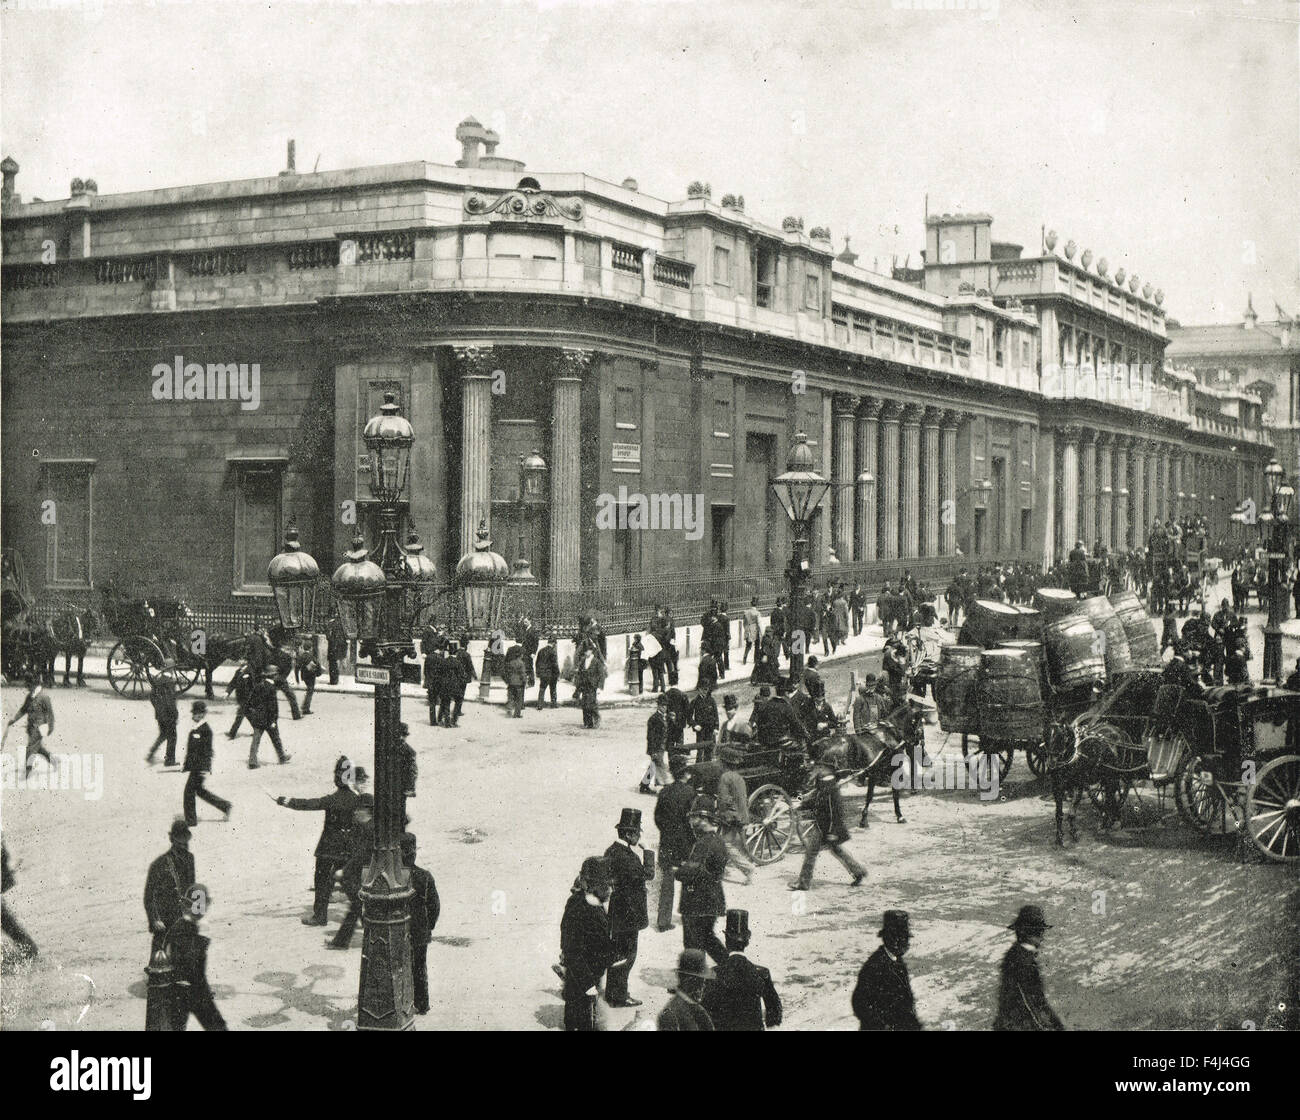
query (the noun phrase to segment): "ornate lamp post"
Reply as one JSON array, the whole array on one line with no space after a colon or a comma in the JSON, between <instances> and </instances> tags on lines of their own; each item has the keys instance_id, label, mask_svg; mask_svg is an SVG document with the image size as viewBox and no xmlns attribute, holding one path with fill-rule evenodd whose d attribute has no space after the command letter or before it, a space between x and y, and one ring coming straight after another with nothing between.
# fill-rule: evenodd
<instances>
[{"instance_id":1,"label":"ornate lamp post","mask_svg":"<svg viewBox=\"0 0 1300 1120\"><path fill-rule=\"evenodd\" d=\"M1288 554L1290 522L1295 495L1294 488L1286 481L1283 467L1274 459L1264 470L1269 490L1270 534L1268 560L1269 611L1264 633L1263 678L1265 682L1278 683L1282 678L1282 638L1281 625L1288 617L1288 599L1285 577Z\"/></svg>"},{"instance_id":2,"label":"ornate lamp post","mask_svg":"<svg viewBox=\"0 0 1300 1120\"><path fill-rule=\"evenodd\" d=\"M404 774L399 757L402 667L405 657L415 655L410 633L411 621L436 572L413 531L405 549L397 540L414 434L409 422L399 415L394 393L386 393L382 410L367 423L363 436L369 458L371 494L378 504L379 542L369 554L359 533L333 578L334 589L346 606L351 625L361 642L360 655L370 657L373 666L358 666L357 680L375 685L375 837L373 853L361 889L364 934L357 1023L360 1030L406 1030L414 1026L413 989L408 935L410 888L409 875L401 862L400 843L405 826Z\"/></svg>"},{"instance_id":3,"label":"ornate lamp post","mask_svg":"<svg viewBox=\"0 0 1300 1120\"><path fill-rule=\"evenodd\" d=\"M546 480L548 469L547 464L535 448L528 456L519 456L519 543L513 571L510 576L510 584L518 588L535 587L538 582L528 558L534 551L533 532L533 520L536 512L547 503Z\"/></svg>"},{"instance_id":4,"label":"ornate lamp post","mask_svg":"<svg viewBox=\"0 0 1300 1120\"><path fill-rule=\"evenodd\" d=\"M814 457L803 431L798 431L788 456L786 471L771 481L771 489L780 502L793 527L794 539L787 575L792 618L798 618L803 605L803 590L812 572L809 540L811 521L822 500L831 486L831 482L816 472Z\"/></svg>"},{"instance_id":5,"label":"ornate lamp post","mask_svg":"<svg viewBox=\"0 0 1300 1120\"><path fill-rule=\"evenodd\" d=\"M273 557L268 566L268 581L272 589L281 625L290 634L302 630L312 633L319 622L318 613L321 603L321 574L317 563L300 543L298 530L292 519L285 531L283 550Z\"/></svg>"},{"instance_id":6,"label":"ornate lamp post","mask_svg":"<svg viewBox=\"0 0 1300 1120\"><path fill-rule=\"evenodd\" d=\"M498 623L504 590L509 574L504 558L492 551L486 521L481 521L472 550L461 558L456 568L456 582L462 593L468 627L473 632L484 632L488 639L481 669L479 699L486 702L490 694L490 682L494 654L502 651L491 648L503 642L503 636L494 632Z\"/></svg>"}]
</instances>

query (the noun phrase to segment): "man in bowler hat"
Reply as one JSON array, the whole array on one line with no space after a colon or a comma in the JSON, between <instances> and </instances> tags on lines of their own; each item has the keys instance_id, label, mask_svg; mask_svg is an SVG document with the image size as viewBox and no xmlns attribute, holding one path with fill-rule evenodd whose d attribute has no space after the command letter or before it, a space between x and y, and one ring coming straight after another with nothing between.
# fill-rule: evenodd
<instances>
[{"instance_id":1,"label":"man in bowler hat","mask_svg":"<svg viewBox=\"0 0 1300 1120\"><path fill-rule=\"evenodd\" d=\"M188 848L192 833L184 819L178 817L173 821L169 831L170 849L151 863L148 869L144 893L144 906L153 942L153 951L161 948L169 930L182 916L184 894L196 881L195 858Z\"/></svg>"},{"instance_id":2,"label":"man in bowler hat","mask_svg":"<svg viewBox=\"0 0 1300 1120\"><path fill-rule=\"evenodd\" d=\"M769 970L750 961L745 954L750 938L748 912L743 910L728 910L726 914L725 944L729 955L716 966L714 982L707 987L702 1002L717 1031L759 1031L781 1025L782 1017L782 1004L773 984Z\"/></svg>"},{"instance_id":3,"label":"man in bowler hat","mask_svg":"<svg viewBox=\"0 0 1300 1120\"><path fill-rule=\"evenodd\" d=\"M714 979L714 970L709 967L705 952L700 949L687 948L680 954L677 970L678 982L671 999L658 1016L657 1027L658 1031L711 1031L715 1029L710 1016L701 1003L701 998L708 982Z\"/></svg>"},{"instance_id":4,"label":"man in bowler hat","mask_svg":"<svg viewBox=\"0 0 1300 1120\"><path fill-rule=\"evenodd\" d=\"M727 953L725 947L715 934L715 923L727 910L722 880L728 861L727 849L718 832L717 798L703 793L697 798L690 815L691 826L697 838L686 860L677 870L676 876L683 884L680 909L683 921L683 941L685 949L703 949L716 963L725 960Z\"/></svg>"},{"instance_id":5,"label":"man in bowler hat","mask_svg":"<svg viewBox=\"0 0 1300 1120\"><path fill-rule=\"evenodd\" d=\"M214 755L212 731L206 720L207 707L205 701L197 700L192 703L192 717L194 725L187 738L186 751L183 768L188 774L183 796L183 809L186 822L191 828L197 826L196 799L201 799L223 812L225 820L229 820L232 807L231 803L205 788L204 783L214 767Z\"/></svg>"},{"instance_id":6,"label":"man in bowler hat","mask_svg":"<svg viewBox=\"0 0 1300 1120\"><path fill-rule=\"evenodd\" d=\"M575 886L566 905L561 924L561 955L564 972L564 1030L569 1031L597 1031L596 1003L600 996L600 983L608 969L618 961L613 946L606 907L612 892L608 866L604 859L594 857L584 860Z\"/></svg>"},{"instance_id":7,"label":"man in bowler hat","mask_svg":"<svg viewBox=\"0 0 1300 1120\"><path fill-rule=\"evenodd\" d=\"M248 763L250 769L259 768L258 750L263 734L268 736L277 754L281 764L287 763L292 756L284 750L278 727L279 708L277 694L277 674L269 669L253 687L245 710L253 730Z\"/></svg>"},{"instance_id":8,"label":"man in bowler hat","mask_svg":"<svg viewBox=\"0 0 1300 1120\"><path fill-rule=\"evenodd\" d=\"M1045 920L1043 910L1035 905L1025 905L1009 927L1015 932L1016 942L1003 958L997 1015L993 1029L1008 1031L1032 1031L1065 1030L1064 1025L1047 1002L1037 957L1045 931L1051 927Z\"/></svg>"},{"instance_id":9,"label":"man in bowler hat","mask_svg":"<svg viewBox=\"0 0 1300 1120\"><path fill-rule=\"evenodd\" d=\"M639 933L648 927L646 852L641 845L641 810L624 807L616 829L618 838L606 851L604 857L609 869L612 889L608 911L610 937L619 962L608 970L605 1000L613 1007L635 1007L642 1003L628 994L628 978L637 958Z\"/></svg>"},{"instance_id":10,"label":"man in bowler hat","mask_svg":"<svg viewBox=\"0 0 1300 1120\"><path fill-rule=\"evenodd\" d=\"M910 944L909 914L901 910L886 910L879 934L883 944L869 957L860 970L852 998L852 1008L860 1023L860 1030L905 1031L920 1031L922 1027L916 1015L909 973L903 958Z\"/></svg>"}]
</instances>

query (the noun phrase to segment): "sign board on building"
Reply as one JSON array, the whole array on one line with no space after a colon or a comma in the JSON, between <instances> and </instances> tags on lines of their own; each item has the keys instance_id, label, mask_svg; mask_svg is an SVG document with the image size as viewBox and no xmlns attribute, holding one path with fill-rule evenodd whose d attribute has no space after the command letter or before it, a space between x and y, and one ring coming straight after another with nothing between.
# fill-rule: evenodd
<instances>
[{"instance_id":1,"label":"sign board on building","mask_svg":"<svg viewBox=\"0 0 1300 1120\"><path fill-rule=\"evenodd\" d=\"M358 665L355 672L355 680L360 684L385 685L392 683L391 670L370 666Z\"/></svg>"},{"instance_id":2,"label":"sign board on building","mask_svg":"<svg viewBox=\"0 0 1300 1120\"><path fill-rule=\"evenodd\" d=\"M634 444L613 443L612 448L612 462L630 465L639 465L641 460L641 444Z\"/></svg>"}]
</instances>

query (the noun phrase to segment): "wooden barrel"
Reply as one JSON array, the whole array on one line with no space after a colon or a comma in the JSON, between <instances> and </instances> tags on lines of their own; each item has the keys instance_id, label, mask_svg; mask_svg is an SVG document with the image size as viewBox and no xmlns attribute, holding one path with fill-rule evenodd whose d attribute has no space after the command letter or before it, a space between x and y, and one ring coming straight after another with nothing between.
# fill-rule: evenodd
<instances>
[{"instance_id":1,"label":"wooden barrel","mask_svg":"<svg viewBox=\"0 0 1300 1120\"><path fill-rule=\"evenodd\" d=\"M1110 601L1125 632L1129 646L1131 666L1139 668L1159 668L1161 663L1159 638L1154 620L1149 617L1135 593L1131 591L1121 591L1110 596Z\"/></svg>"},{"instance_id":2,"label":"wooden barrel","mask_svg":"<svg viewBox=\"0 0 1300 1120\"><path fill-rule=\"evenodd\" d=\"M1077 613L1049 621L1044 628L1045 645L1050 677L1057 689L1066 690L1082 687L1105 675L1105 664L1093 625L1085 613Z\"/></svg>"},{"instance_id":3,"label":"wooden barrel","mask_svg":"<svg viewBox=\"0 0 1300 1120\"><path fill-rule=\"evenodd\" d=\"M1015 606L995 600L976 600L972 606L964 629L972 641L985 648L989 648L999 645L1003 640L1017 636L1016 632L1020 624L1021 615Z\"/></svg>"},{"instance_id":4,"label":"wooden barrel","mask_svg":"<svg viewBox=\"0 0 1300 1120\"><path fill-rule=\"evenodd\" d=\"M1126 631L1113 606L1105 596L1098 595L1087 598L1084 603L1085 611L1097 632L1104 640L1102 651L1108 677L1112 678L1117 674L1131 669L1133 664Z\"/></svg>"},{"instance_id":5,"label":"wooden barrel","mask_svg":"<svg viewBox=\"0 0 1300 1120\"><path fill-rule=\"evenodd\" d=\"M981 657L984 649L977 646L954 645L942 647L940 654L940 667L935 682L935 696L939 713L939 723L945 733L978 734L978 701L977 690Z\"/></svg>"},{"instance_id":6,"label":"wooden barrel","mask_svg":"<svg viewBox=\"0 0 1300 1120\"><path fill-rule=\"evenodd\" d=\"M1021 650L1034 664L1039 675L1040 688L1045 692L1048 687L1047 668L1044 648L1041 641L1026 639L1013 639L1004 643L1005 648Z\"/></svg>"},{"instance_id":7,"label":"wooden barrel","mask_svg":"<svg viewBox=\"0 0 1300 1120\"><path fill-rule=\"evenodd\" d=\"M1034 604L1047 621L1071 614L1078 610L1080 603L1074 593L1066 589L1045 587L1037 590L1034 599Z\"/></svg>"},{"instance_id":8,"label":"wooden barrel","mask_svg":"<svg viewBox=\"0 0 1300 1120\"><path fill-rule=\"evenodd\" d=\"M1024 649L998 648L985 651L981 659L978 693L979 715L979 733L982 742L1039 740L1042 729L1042 710L1038 668Z\"/></svg>"},{"instance_id":9,"label":"wooden barrel","mask_svg":"<svg viewBox=\"0 0 1300 1120\"><path fill-rule=\"evenodd\" d=\"M1020 616L1015 628L1016 632L1013 641L1028 641L1041 644L1042 632L1042 627L1044 619L1041 611L1034 607L1018 604L1016 609Z\"/></svg>"}]
</instances>

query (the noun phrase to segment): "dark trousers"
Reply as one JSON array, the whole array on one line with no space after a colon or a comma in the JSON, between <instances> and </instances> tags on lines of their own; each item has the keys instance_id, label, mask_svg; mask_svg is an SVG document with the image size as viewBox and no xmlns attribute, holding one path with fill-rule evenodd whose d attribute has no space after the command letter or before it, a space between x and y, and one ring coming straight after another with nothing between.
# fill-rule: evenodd
<instances>
[{"instance_id":1,"label":"dark trousers","mask_svg":"<svg viewBox=\"0 0 1300 1120\"><path fill-rule=\"evenodd\" d=\"M349 899L349 906L332 943L337 947L347 949L350 945L351 940L361 916L361 902L359 888L350 886L345 883L343 888Z\"/></svg>"},{"instance_id":2,"label":"dark trousers","mask_svg":"<svg viewBox=\"0 0 1300 1120\"><path fill-rule=\"evenodd\" d=\"M651 692L657 692L666 691L666 671L665 660L661 653L649 658L649 664L652 674Z\"/></svg>"},{"instance_id":3,"label":"dark trousers","mask_svg":"<svg viewBox=\"0 0 1300 1120\"><path fill-rule=\"evenodd\" d=\"M331 648L328 654L328 663L329 683L332 685L338 685L340 678L340 657L338 653L335 649Z\"/></svg>"},{"instance_id":4,"label":"dark trousers","mask_svg":"<svg viewBox=\"0 0 1300 1120\"><path fill-rule=\"evenodd\" d=\"M41 737L33 731L28 738L25 761L26 770L31 771L35 756L39 755L45 758L47 766L54 767L52 756L44 746Z\"/></svg>"},{"instance_id":5,"label":"dark trousers","mask_svg":"<svg viewBox=\"0 0 1300 1120\"><path fill-rule=\"evenodd\" d=\"M159 721L159 733L149 750L148 759L152 761L160 744L166 743L164 762L168 767L176 764L177 727L176 721Z\"/></svg>"},{"instance_id":6,"label":"dark trousers","mask_svg":"<svg viewBox=\"0 0 1300 1120\"><path fill-rule=\"evenodd\" d=\"M292 719L296 720L300 718L301 712L295 695L291 686L285 678L281 677L276 679L275 688L286 697L289 703Z\"/></svg>"},{"instance_id":7,"label":"dark trousers","mask_svg":"<svg viewBox=\"0 0 1300 1120\"><path fill-rule=\"evenodd\" d=\"M543 706L544 698L549 689L551 707L557 707L558 703L557 696L557 678L551 678L549 679L540 679L538 683L538 693L537 706L540 710Z\"/></svg>"},{"instance_id":8,"label":"dark trousers","mask_svg":"<svg viewBox=\"0 0 1300 1120\"><path fill-rule=\"evenodd\" d=\"M188 774L183 796L183 811L186 822L191 826L197 825L196 799L201 799L224 813L228 813L232 807L231 803L205 788L206 774L192 770Z\"/></svg>"},{"instance_id":9,"label":"dark trousers","mask_svg":"<svg viewBox=\"0 0 1300 1120\"><path fill-rule=\"evenodd\" d=\"M637 957L639 934L637 930L611 932L611 942L616 958L621 960L625 959L625 963L609 969L607 975L605 999L611 1004L619 1004L628 998L628 981Z\"/></svg>"},{"instance_id":10,"label":"dark trousers","mask_svg":"<svg viewBox=\"0 0 1300 1120\"><path fill-rule=\"evenodd\" d=\"M818 855L823 848L827 848L840 861L851 876L858 877L865 876L866 871L843 846L842 842L826 840L820 830L814 825L809 830L805 838L805 855L797 882L798 889L807 890L811 885L814 866Z\"/></svg>"},{"instance_id":11,"label":"dark trousers","mask_svg":"<svg viewBox=\"0 0 1300 1120\"><path fill-rule=\"evenodd\" d=\"M683 915L683 948L704 950L715 963L720 963L726 959L728 954L724 945L717 937L714 929L717 919L717 915Z\"/></svg>"},{"instance_id":12,"label":"dark trousers","mask_svg":"<svg viewBox=\"0 0 1300 1120\"><path fill-rule=\"evenodd\" d=\"M742 656L742 664L746 663L749 655L755 644L752 640L746 638L744 650Z\"/></svg>"},{"instance_id":13,"label":"dark trousers","mask_svg":"<svg viewBox=\"0 0 1300 1120\"><path fill-rule=\"evenodd\" d=\"M429 1009L428 977L427 968L427 943L418 944L411 942L411 958L414 995L414 1008L417 1014L427 1013Z\"/></svg>"},{"instance_id":14,"label":"dark trousers","mask_svg":"<svg viewBox=\"0 0 1300 1120\"><path fill-rule=\"evenodd\" d=\"M522 714L522 710L526 702L525 694L526 684L507 684L507 700L506 707L508 714L519 718Z\"/></svg>"},{"instance_id":15,"label":"dark trousers","mask_svg":"<svg viewBox=\"0 0 1300 1120\"><path fill-rule=\"evenodd\" d=\"M863 628L865 613L863 609L858 608L854 608L852 615L853 623L853 635L856 636L861 634Z\"/></svg>"},{"instance_id":16,"label":"dark trousers","mask_svg":"<svg viewBox=\"0 0 1300 1120\"><path fill-rule=\"evenodd\" d=\"M660 882L657 918L657 928L661 931L672 929L676 888L675 873L679 863L665 859L661 850L659 868Z\"/></svg>"},{"instance_id":17,"label":"dark trousers","mask_svg":"<svg viewBox=\"0 0 1300 1120\"><path fill-rule=\"evenodd\" d=\"M17 952L22 956L37 956L37 945L19 922L9 905L0 903L0 925L13 942Z\"/></svg>"},{"instance_id":18,"label":"dark trousers","mask_svg":"<svg viewBox=\"0 0 1300 1120\"><path fill-rule=\"evenodd\" d=\"M174 989L175 997L173 1024L177 1030L184 1031L187 1027L189 1018L192 1013L205 1031L227 1031L228 1027L218 1009L210 989L205 982L200 989L188 984L177 983Z\"/></svg>"},{"instance_id":19,"label":"dark trousers","mask_svg":"<svg viewBox=\"0 0 1300 1120\"><path fill-rule=\"evenodd\" d=\"M315 861L313 918L324 923L328 919L328 909L334 883L334 873L345 862L337 858L317 856Z\"/></svg>"},{"instance_id":20,"label":"dark trousers","mask_svg":"<svg viewBox=\"0 0 1300 1120\"><path fill-rule=\"evenodd\" d=\"M678 657L678 652L675 646L669 646L667 650L666 666L669 686L676 686L679 680Z\"/></svg>"},{"instance_id":21,"label":"dark trousers","mask_svg":"<svg viewBox=\"0 0 1300 1120\"><path fill-rule=\"evenodd\" d=\"M566 990L564 996L564 1031L595 1031L595 1001L598 997L579 992L570 992Z\"/></svg>"},{"instance_id":22,"label":"dark trousers","mask_svg":"<svg viewBox=\"0 0 1300 1120\"><path fill-rule=\"evenodd\" d=\"M301 709L301 714L309 714L311 710L311 705L316 685L317 675L313 673L304 677L306 689L305 695Z\"/></svg>"},{"instance_id":23,"label":"dark trousers","mask_svg":"<svg viewBox=\"0 0 1300 1120\"><path fill-rule=\"evenodd\" d=\"M228 734L228 737L233 738L237 735L240 727L245 718L245 712L242 702L239 702L237 709L236 717Z\"/></svg>"},{"instance_id":24,"label":"dark trousers","mask_svg":"<svg viewBox=\"0 0 1300 1120\"><path fill-rule=\"evenodd\" d=\"M258 750L263 733L267 735L271 742L279 759L283 761L285 757L285 753L280 737L277 724L273 723L266 728L254 728L249 757L250 763L256 763L258 759Z\"/></svg>"}]
</instances>

